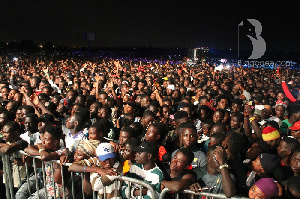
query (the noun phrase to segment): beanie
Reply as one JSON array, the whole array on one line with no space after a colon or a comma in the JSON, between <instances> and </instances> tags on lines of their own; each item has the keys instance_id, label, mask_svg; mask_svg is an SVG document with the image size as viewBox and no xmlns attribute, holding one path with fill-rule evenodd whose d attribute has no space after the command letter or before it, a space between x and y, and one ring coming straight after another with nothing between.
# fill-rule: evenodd
<instances>
[{"instance_id":1,"label":"beanie","mask_svg":"<svg viewBox=\"0 0 300 199\"><path fill-rule=\"evenodd\" d=\"M278 130L276 128L272 127L265 127L262 132L262 137L264 141L269 141L274 140L280 138L280 134Z\"/></svg>"},{"instance_id":2,"label":"beanie","mask_svg":"<svg viewBox=\"0 0 300 199\"><path fill-rule=\"evenodd\" d=\"M279 194L279 189L278 187L272 178L263 178L259 180L254 184L264 193L264 194L267 198L275 196Z\"/></svg>"}]
</instances>

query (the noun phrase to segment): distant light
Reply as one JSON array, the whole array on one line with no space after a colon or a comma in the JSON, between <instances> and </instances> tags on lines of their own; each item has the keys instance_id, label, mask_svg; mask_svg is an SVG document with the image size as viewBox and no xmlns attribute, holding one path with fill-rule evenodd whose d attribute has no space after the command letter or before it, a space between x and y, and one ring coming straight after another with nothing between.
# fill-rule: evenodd
<instances>
[{"instance_id":1,"label":"distant light","mask_svg":"<svg viewBox=\"0 0 300 199\"><path fill-rule=\"evenodd\" d=\"M43 45L41 44L40 43L39 48L43 48Z\"/></svg>"},{"instance_id":2,"label":"distant light","mask_svg":"<svg viewBox=\"0 0 300 199\"><path fill-rule=\"evenodd\" d=\"M231 49L230 50L231 52Z\"/></svg>"}]
</instances>

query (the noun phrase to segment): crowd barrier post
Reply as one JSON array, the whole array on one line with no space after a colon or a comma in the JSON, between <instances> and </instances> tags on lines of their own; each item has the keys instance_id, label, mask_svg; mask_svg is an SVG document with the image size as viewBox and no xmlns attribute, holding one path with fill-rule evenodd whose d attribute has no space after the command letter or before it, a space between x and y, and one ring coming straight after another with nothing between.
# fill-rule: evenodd
<instances>
[{"instance_id":1,"label":"crowd barrier post","mask_svg":"<svg viewBox=\"0 0 300 199\"><path fill-rule=\"evenodd\" d=\"M47 194L46 183L47 185L46 181L46 178L45 165L43 160L42 162L42 170L43 180L45 193L45 197L48 198L48 192Z\"/></svg>"},{"instance_id":2,"label":"crowd barrier post","mask_svg":"<svg viewBox=\"0 0 300 199\"><path fill-rule=\"evenodd\" d=\"M29 195L31 195L30 184L29 179L29 175L28 164L26 161L25 164L26 176L27 182L27 186Z\"/></svg>"},{"instance_id":3,"label":"crowd barrier post","mask_svg":"<svg viewBox=\"0 0 300 199\"><path fill-rule=\"evenodd\" d=\"M12 170L10 161L10 157L9 155L5 155L6 169L8 176L7 174L9 188L10 190L10 198L13 199L15 198L14 193L14 183L12 175Z\"/></svg>"},{"instance_id":4,"label":"crowd barrier post","mask_svg":"<svg viewBox=\"0 0 300 199\"><path fill-rule=\"evenodd\" d=\"M10 193L9 186L6 185L10 184L8 182L8 176L7 172L8 172L6 161L6 155L2 154L3 169L3 173L5 181L6 197L8 199L10 199Z\"/></svg>"},{"instance_id":5,"label":"crowd barrier post","mask_svg":"<svg viewBox=\"0 0 300 199\"><path fill-rule=\"evenodd\" d=\"M38 198L39 198L39 188L38 184L37 171L36 162L36 158L33 158L33 163L34 171L36 186L36 190ZM29 179L27 179L28 181L29 183Z\"/></svg>"}]
</instances>

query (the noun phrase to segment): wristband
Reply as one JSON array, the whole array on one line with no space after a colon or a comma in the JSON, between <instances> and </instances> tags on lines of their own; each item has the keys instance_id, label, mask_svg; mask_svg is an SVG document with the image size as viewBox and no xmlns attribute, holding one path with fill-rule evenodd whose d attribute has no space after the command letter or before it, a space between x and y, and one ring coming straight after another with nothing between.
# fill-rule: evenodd
<instances>
[{"instance_id":1,"label":"wristband","mask_svg":"<svg viewBox=\"0 0 300 199\"><path fill-rule=\"evenodd\" d=\"M248 119L250 120L249 121L251 122L256 119L254 118L256 117L252 117Z\"/></svg>"},{"instance_id":2,"label":"wristband","mask_svg":"<svg viewBox=\"0 0 300 199\"><path fill-rule=\"evenodd\" d=\"M86 167L88 166L84 166L83 171L83 173L86 173Z\"/></svg>"}]
</instances>

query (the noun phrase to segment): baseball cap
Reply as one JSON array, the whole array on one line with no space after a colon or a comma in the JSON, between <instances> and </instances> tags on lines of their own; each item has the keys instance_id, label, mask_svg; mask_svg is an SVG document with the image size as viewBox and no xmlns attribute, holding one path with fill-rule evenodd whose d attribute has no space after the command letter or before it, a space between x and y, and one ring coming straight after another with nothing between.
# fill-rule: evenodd
<instances>
[{"instance_id":1,"label":"baseball cap","mask_svg":"<svg viewBox=\"0 0 300 199\"><path fill-rule=\"evenodd\" d=\"M158 148L156 144L152 142L146 141L142 142L138 147L131 147L132 150L136 152L144 152L151 153L155 158L158 153Z\"/></svg>"},{"instance_id":2,"label":"baseball cap","mask_svg":"<svg viewBox=\"0 0 300 199\"><path fill-rule=\"evenodd\" d=\"M260 157L261 165L266 173L272 173L277 166L278 168L280 161L280 159L275 155L267 153L263 153L258 157Z\"/></svg>"},{"instance_id":3,"label":"baseball cap","mask_svg":"<svg viewBox=\"0 0 300 199\"><path fill-rule=\"evenodd\" d=\"M292 130L300 130L300 121L296 122L293 124L294 125L289 128Z\"/></svg>"},{"instance_id":4,"label":"baseball cap","mask_svg":"<svg viewBox=\"0 0 300 199\"><path fill-rule=\"evenodd\" d=\"M101 145L100 143L96 149L96 154L99 158L101 161L105 161L107 159L112 158L116 158L116 154L114 150L114 149L110 143L101 143Z\"/></svg>"},{"instance_id":5,"label":"baseball cap","mask_svg":"<svg viewBox=\"0 0 300 199\"><path fill-rule=\"evenodd\" d=\"M39 122L45 122L43 123L49 122L54 123L54 116L50 114L46 113L45 113L40 117L38 119Z\"/></svg>"}]
</instances>

